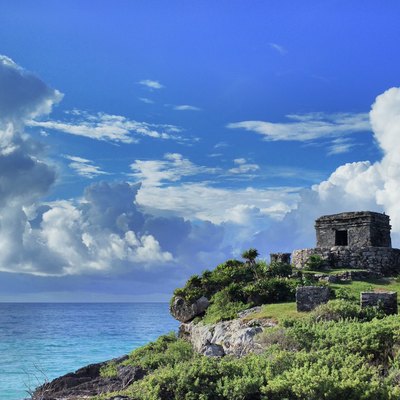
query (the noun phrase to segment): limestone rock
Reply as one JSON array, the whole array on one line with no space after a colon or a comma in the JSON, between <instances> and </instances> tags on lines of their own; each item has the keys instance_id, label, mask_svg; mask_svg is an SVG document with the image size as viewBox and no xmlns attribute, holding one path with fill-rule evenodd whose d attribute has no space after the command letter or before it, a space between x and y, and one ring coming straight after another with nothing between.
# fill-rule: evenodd
<instances>
[{"instance_id":1,"label":"limestone rock","mask_svg":"<svg viewBox=\"0 0 400 400\"><path fill-rule=\"evenodd\" d=\"M176 319L181 322L189 322L197 316L204 314L209 305L209 300L204 296L201 297L193 303L189 303L185 301L182 297L177 296L174 299L172 304L170 308L170 312L172 316Z\"/></svg>"},{"instance_id":2,"label":"limestone rock","mask_svg":"<svg viewBox=\"0 0 400 400\"><path fill-rule=\"evenodd\" d=\"M103 393L119 391L125 388L134 381L141 379L148 373L140 367L126 366L120 366L117 371L117 376L112 378L105 378L100 376L100 368L109 362L102 362L104 363L92 364L82 368L73 373L70 373L55 379L52 381L44 384L36 389L32 397L33 400L76 400L98 395ZM121 362L127 358L127 356L116 359L110 361ZM129 399L121 395L113 398L114 400L118 399Z\"/></svg>"},{"instance_id":3,"label":"limestone rock","mask_svg":"<svg viewBox=\"0 0 400 400\"><path fill-rule=\"evenodd\" d=\"M275 322L265 319L249 320L245 318L251 313L259 311L259 306L239 314L239 318L228 321L224 321L214 324L204 324L200 323L196 324L192 322L181 324L179 331L180 337L186 338L193 346L198 353L208 356L218 356L231 355L240 357L252 352L256 352L262 348L254 341L255 335L262 332L265 328L275 326Z\"/></svg>"}]
</instances>

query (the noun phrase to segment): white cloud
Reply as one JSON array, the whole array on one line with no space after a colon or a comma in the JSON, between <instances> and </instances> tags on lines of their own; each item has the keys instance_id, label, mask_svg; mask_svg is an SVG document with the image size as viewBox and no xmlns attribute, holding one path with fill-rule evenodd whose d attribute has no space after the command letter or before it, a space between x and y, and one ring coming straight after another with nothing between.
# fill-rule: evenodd
<instances>
[{"instance_id":1,"label":"white cloud","mask_svg":"<svg viewBox=\"0 0 400 400\"><path fill-rule=\"evenodd\" d=\"M73 118L71 121L46 121L30 120L27 124L33 127L39 127L47 129L59 131L74 135L82 136L97 140L119 143L133 143L138 141L140 137L149 137L157 139L167 139L178 140L182 139L175 133L180 132L180 128L172 125L152 124L131 120L123 116L106 114L104 113L90 114L86 112L78 110L74 110L68 114Z\"/></svg>"},{"instance_id":2,"label":"white cloud","mask_svg":"<svg viewBox=\"0 0 400 400\"><path fill-rule=\"evenodd\" d=\"M281 55L286 55L288 52L284 47L276 43L271 42L267 44Z\"/></svg>"},{"instance_id":3,"label":"white cloud","mask_svg":"<svg viewBox=\"0 0 400 400\"><path fill-rule=\"evenodd\" d=\"M158 90L164 88L164 84L163 86L159 81L147 79L137 82L139 84L148 88Z\"/></svg>"},{"instance_id":4,"label":"white cloud","mask_svg":"<svg viewBox=\"0 0 400 400\"><path fill-rule=\"evenodd\" d=\"M264 140L273 141L296 141L305 142L323 138L334 138L338 136L348 135L357 132L371 131L368 114L364 113L355 114L347 113L328 114L320 113L310 113L306 114L295 114L287 115L287 117L295 122L278 123L259 121L246 121L231 123L226 126L231 129L242 129L260 134L264 137Z\"/></svg>"},{"instance_id":5,"label":"white cloud","mask_svg":"<svg viewBox=\"0 0 400 400\"><path fill-rule=\"evenodd\" d=\"M7 123L20 124L28 119L33 118L39 115L49 113L54 105L61 101L63 96L60 92L49 87L37 77L31 73L26 71L9 58L0 54L0 119L2 123Z\"/></svg>"},{"instance_id":6,"label":"white cloud","mask_svg":"<svg viewBox=\"0 0 400 400\"><path fill-rule=\"evenodd\" d=\"M200 111L202 110L198 107L189 105L177 105L173 107L174 110L181 111Z\"/></svg>"},{"instance_id":7,"label":"white cloud","mask_svg":"<svg viewBox=\"0 0 400 400\"><path fill-rule=\"evenodd\" d=\"M133 172L132 176L141 181L146 186L161 186L168 182L176 182L180 180L184 177L207 173L213 173L217 172L217 169L196 165L189 160L178 153L168 153L164 155L164 160L136 160L129 166Z\"/></svg>"},{"instance_id":8,"label":"white cloud","mask_svg":"<svg viewBox=\"0 0 400 400\"><path fill-rule=\"evenodd\" d=\"M258 208L263 215L265 219L280 219L291 209L295 206L300 188L284 187L260 189L251 187L234 189L235 188L219 188L210 186L205 183L181 183L180 185L163 187L157 186L143 186L138 193L137 202L143 207L150 210L162 210L170 212L188 219L198 219L218 224L231 221L236 223L239 219L236 214L232 219L232 209L239 205ZM256 230L255 226L251 227Z\"/></svg>"},{"instance_id":9,"label":"white cloud","mask_svg":"<svg viewBox=\"0 0 400 400\"><path fill-rule=\"evenodd\" d=\"M154 101L148 98L142 97L137 98L144 103L149 104L154 104Z\"/></svg>"},{"instance_id":10,"label":"white cloud","mask_svg":"<svg viewBox=\"0 0 400 400\"><path fill-rule=\"evenodd\" d=\"M260 169L259 165L250 163L248 163L246 159L242 158L237 158L239 159L234 159L234 164L238 165L237 166L233 168L229 169L229 172L233 174L247 174L253 172L255 172Z\"/></svg>"},{"instance_id":11,"label":"white cloud","mask_svg":"<svg viewBox=\"0 0 400 400\"><path fill-rule=\"evenodd\" d=\"M339 167L324 181L313 186L312 189L301 192L301 198L296 208L287 214L282 223L274 226L273 237L266 231L261 232L259 238L260 245L266 241L275 242L275 247L280 243L284 250L291 250L295 248L310 247L315 244L313 223L316 218L322 215L348 211L368 210L387 213L391 218L393 246L400 247L400 192L400 88L391 88L376 98L370 113L371 124L375 138L384 153L382 160L375 163L367 161L348 163Z\"/></svg>"},{"instance_id":12,"label":"white cloud","mask_svg":"<svg viewBox=\"0 0 400 400\"><path fill-rule=\"evenodd\" d=\"M93 161L83 158L75 156L68 155L64 155L65 158L72 161L69 165L69 167L77 172L81 176L89 178L93 178L100 175L108 175L110 174L104 171L98 166L94 165Z\"/></svg>"},{"instance_id":13,"label":"white cloud","mask_svg":"<svg viewBox=\"0 0 400 400\"><path fill-rule=\"evenodd\" d=\"M351 138L339 138L332 140L329 146L328 156L329 155L333 155L346 153L350 151L356 144L349 139Z\"/></svg>"}]
</instances>

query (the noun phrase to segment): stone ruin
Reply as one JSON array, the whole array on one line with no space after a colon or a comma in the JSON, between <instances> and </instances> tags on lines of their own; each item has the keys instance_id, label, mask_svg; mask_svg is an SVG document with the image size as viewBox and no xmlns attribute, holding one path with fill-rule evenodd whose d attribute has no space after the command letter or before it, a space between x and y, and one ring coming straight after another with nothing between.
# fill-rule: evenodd
<instances>
[{"instance_id":1,"label":"stone ruin","mask_svg":"<svg viewBox=\"0 0 400 400\"><path fill-rule=\"evenodd\" d=\"M362 309L368 307L377 307L381 308L384 313L389 315L392 314L397 314L398 310L397 297L397 292L385 292L360 292L360 305Z\"/></svg>"},{"instance_id":2,"label":"stone ruin","mask_svg":"<svg viewBox=\"0 0 400 400\"><path fill-rule=\"evenodd\" d=\"M299 286L296 290L296 299L297 311L302 312L312 311L314 309L319 305L327 303L329 299L330 293L329 287L321 286Z\"/></svg>"},{"instance_id":3,"label":"stone ruin","mask_svg":"<svg viewBox=\"0 0 400 400\"><path fill-rule=\"evenodd\" d=\"M322 266L328 268L340 268L361 269L388 276L398 274L400 270L400 249L391 248L390 225L390 219L388 215L367 211L360 212L349 212L319 217L315 223L317 243L316 248L296 250L292 253L292 263L295 268L304 269L312 255L319 256L323 264Z\"/></svg>"}]
</instances>

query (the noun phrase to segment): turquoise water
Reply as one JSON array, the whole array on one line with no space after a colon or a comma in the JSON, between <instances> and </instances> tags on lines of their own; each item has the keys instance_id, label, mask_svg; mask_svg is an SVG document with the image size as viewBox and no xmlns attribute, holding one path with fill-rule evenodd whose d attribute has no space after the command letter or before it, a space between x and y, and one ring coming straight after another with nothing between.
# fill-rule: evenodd
<instances>
[{"instance_id":1,"label":"turquoise water","mask_svg":"<svg viewBox=\"0 0 400 400\"><path fill-rule=\"evenodd\" d=\"M125 354L163 334L177 329L178 323L169 315L167 303L90 303L86 304L0 303L0 400L19 400L29 397L26 390L33 388L46 379L51 379L77 369L87 364L99 362Z\"/></svg>"}]
</instances>

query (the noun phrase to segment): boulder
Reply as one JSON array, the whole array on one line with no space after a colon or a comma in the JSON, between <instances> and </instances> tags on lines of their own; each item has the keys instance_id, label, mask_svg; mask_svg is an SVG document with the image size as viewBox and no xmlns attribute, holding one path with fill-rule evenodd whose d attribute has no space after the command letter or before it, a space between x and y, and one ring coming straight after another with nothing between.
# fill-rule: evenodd
<instances>
[{"instance_id":1,"label":"boulder","mask_svg":"<svg viewBox=\"0 0 400 400\"><path fill-rule=\"evenodd\" d=\"M232 320L219 322L215 324L206 324L190 322L181 324L179 332L179 336L189 341L198 353L208 356L220 357L226 355L232 355L238 357L261 350L260 346L256 343L254 339L257 334L262 332L265 328L275 326L275 322L268 319L248 319L249 314L259 311L261 307L257 307L238 314L238 318Z\"/></svg>"},{"instance_id":2,"label":"boulder","mask_svg":"<svg viewBox=\"0 0 400 400\"><path fill-rule=\"evenodd\" d=\"M179 321L184 323L193 320L196 316L203 315L209 305L209 300L204 296L201 297L194 302L190 304L181 297L178 296L173 299L173 302L170 308L170 312L173 317Z\"/></svg>"}]
</instances>

